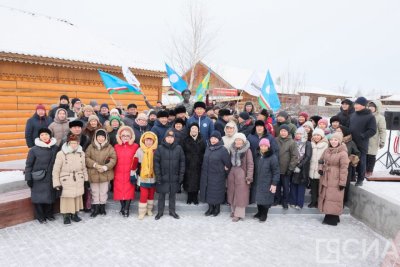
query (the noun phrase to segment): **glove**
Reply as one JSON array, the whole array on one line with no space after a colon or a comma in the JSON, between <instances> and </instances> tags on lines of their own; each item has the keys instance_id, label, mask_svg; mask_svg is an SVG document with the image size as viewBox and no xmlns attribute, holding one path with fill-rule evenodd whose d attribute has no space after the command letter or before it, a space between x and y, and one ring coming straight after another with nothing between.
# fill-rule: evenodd
<instances>
[{"instance_id":1,"label":"glove","mask_svg":"<svg viewBox=\"0 0 400 267\"><path fill-rule=\"evenodd\" d=\"M105 173L108 169L108 167L104 165L103 164L102 168L104 171Z\"/></svg>"},{"instance_id":2,"label":"glove","mask_svg":"<svg viewBox=\"0 0 400 267\"><path fill-rule=\"evenodd\" d=\"M33 180L28 180L27 183L27 184L31 189L33 186Z\"/></svg>"},{"instance_id":3,"label":"glove","mask_svg":"<svg viewBox=\"0 0 400 267\"><path fill-rule=\"evenodd\" d=\"M344 188L345 190L345 186L343 186L339 185L339 189L341 192Z\"/></svg>"},{"instance_id":4,"label":"glove","mask_svg":"<svg viewBox=\"0 0 400 267\"><path fill-rule=\"evenodd\" d=\"M288 170L286 173L286 176L290 176L289 177L293 175L293 171L292 170Z\"/></svg>"},{"instance_id":5,"label":"glove","mask_svg":"<svg viewBox=\"0 0 400 267\"><path fill-rule=\"evenodd\" d=\"M103 166L101 165L96 165L96 169L99 173L103 173L104 171Z\"/></svg>"},{"instance_id":6,"label":"glove","mask_svg":"<svg viewBox=\"0 0 400 267\"><path fill-rule=\"evenodd\" d=\"M324 160L323 159L319 159L321 160L318 160L318 164L324 164Z\"/></svg>"},{"instance_id":7,"label":"glove","mask_svg":"<svg viewBox=\"0 0 400 267\"><path fill-rule=\"evenodd\" d=\"M323 170L318 170L319 175L323 176L324 174Z\"/></svg>"},{"instance_id":8,"label":"glove","mask_svg":"<svg viewBox=\"0 0 400 267\"><path fill-rule=\"evenodd\" d=\"M84 187L85 189L89 189L90 188L90 184L89 181L84 181Z\"/></svg>"}]
</instances>

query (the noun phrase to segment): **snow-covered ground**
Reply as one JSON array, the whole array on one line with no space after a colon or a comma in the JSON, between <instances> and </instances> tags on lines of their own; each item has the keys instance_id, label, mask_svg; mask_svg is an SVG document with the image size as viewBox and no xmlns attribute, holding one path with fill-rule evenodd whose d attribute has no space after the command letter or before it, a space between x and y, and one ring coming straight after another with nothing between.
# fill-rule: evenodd
<instances>
[{"instance_id":1,"label":"snow-covered ground","mask_svg":"<svg viewBox=\"0 0 400 267\"><path fill-rule=\"evenodd\" d=\"M348 215L341 217L341 223L336 227L321 225L322 215L269 215L267 223L261 223L249 217L244 221L232 223L227 212L217 217L205 217L202 212L180 212L181 220L176 220L166 214L158 222L147 216L142 222L137 219L137 209L130 218L122 218L115 209L109 210L107 216L90 219L87 214L82 215L84 221L68 226L63 226L60 215L55 222L42 225L34 221L0 230L0 266L8 266L133 266L379 266L391 245L390 241L375 233L365 225Z\"/></svg>"}]
</instances>

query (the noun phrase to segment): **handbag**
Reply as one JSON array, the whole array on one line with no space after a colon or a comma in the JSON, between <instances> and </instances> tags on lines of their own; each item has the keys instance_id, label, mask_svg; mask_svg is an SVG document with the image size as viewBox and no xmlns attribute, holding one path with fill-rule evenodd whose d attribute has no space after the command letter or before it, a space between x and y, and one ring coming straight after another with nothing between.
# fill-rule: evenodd
<instances>
[{"instance_id":1,"label":"handbag","mask_svg":"<svg viewBox=\"0 0 400 267\"><path fill-rule=\"evenodd\" d=\"M39 181L45 178L46 176L47 170L49 167L52 161L51 159L46 169L44 169L32 172L31 173L32 180L37 181Z\"/></svg>"}]
</instances>

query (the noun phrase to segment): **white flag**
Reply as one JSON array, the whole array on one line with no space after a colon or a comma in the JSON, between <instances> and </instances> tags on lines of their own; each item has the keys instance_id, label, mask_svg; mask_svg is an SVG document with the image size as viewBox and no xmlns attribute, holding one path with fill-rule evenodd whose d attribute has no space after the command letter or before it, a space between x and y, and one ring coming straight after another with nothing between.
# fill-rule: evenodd
<instances>
[{"instance_id":1,"label":"white flag","mask_svg":"<svg viewBox=\"0 0 400 267\"><path fill-rule=\"evenodd\" d=\"M261 93L261 89L263 85L264 77L266 75L262 75L262 73L257 71L254 71L252 75L246 84L243 89L245 91L251 95L258 97Z\"/></svg>"},{"instance_id":2,"label":"white flag","mask_svg":"<svg viewBox=\"0 0 400 267\"><path fill-rule=\"evenodd\" d=\"M124 76L128 83L137 87L140 87L140 83L134 75L130 70L128 66L122 66L122 72Z\"/></svg>"}]
</instances>

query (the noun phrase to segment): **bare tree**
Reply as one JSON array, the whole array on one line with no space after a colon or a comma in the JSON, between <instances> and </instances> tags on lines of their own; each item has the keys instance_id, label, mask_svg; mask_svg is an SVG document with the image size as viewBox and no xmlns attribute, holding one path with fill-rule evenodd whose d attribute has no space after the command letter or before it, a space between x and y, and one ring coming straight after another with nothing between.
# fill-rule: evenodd
<instances>
[{"instance_id":1,"label":"bare tree","mask_svg":"<svg viewBox=\"0 0 400 267\"><path fill-rule=\"evenodd\" d=\"M189 84L189 90L192 90L195 77L195 67L197 63L205 58L214 48L214 43L216 36L216 32L211 30L210 25L211 20L207 15L206 8L197 0L191 0L186 2L185 13L183 17L184 21L181 23L182 27L182 31L174 34L171 34L172 38L171 42L172 46L169 56L171 62L174 67L179 69L183 73L191 69Z\"/></svg>"},{"instance_id":2,"label":"bare tree","mask_svg":"<svg viewBox=\"0 0 400 267\"><path fill-rule=\"evenodd\" d=\"M293 94L300 90L306 89L305 88L305 84L306 86L305 79L305 73L295 72L291 71L290 66L288 66L287 70L283 73L277 78L278 83L276 84L280 85L281 91L282 93L287 94Z\"/></svg>"}]
</instances>

